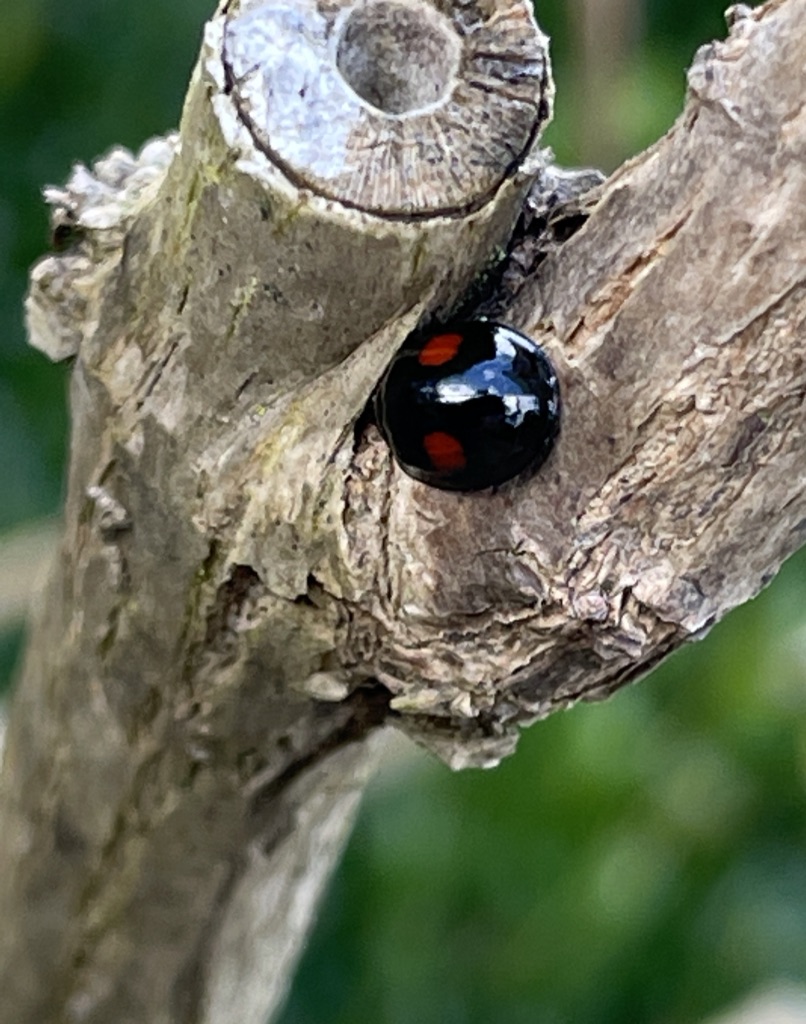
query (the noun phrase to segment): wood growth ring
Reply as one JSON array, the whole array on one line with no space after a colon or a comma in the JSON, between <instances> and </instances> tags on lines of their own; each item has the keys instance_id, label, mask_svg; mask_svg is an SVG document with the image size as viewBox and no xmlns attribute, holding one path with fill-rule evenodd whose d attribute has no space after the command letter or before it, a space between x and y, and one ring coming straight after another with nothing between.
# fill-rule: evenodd
<instances>
[{"instance_id":1,"label":"wood growth ring","mask_svg":"<svg viewBox=\"0 0 806 1024\"><path fill-rule=\"evenodd\" d=\"M550 113L551 90L546 41L526 0L460 3L456 0L377 0L298 3L282 0L277 3L240 7L228 16L224 41L224 65L236 111L260 149L297 187L383 217L408 218L462 215L484 205L529 156Z\"/></svg>"}]
</instances>

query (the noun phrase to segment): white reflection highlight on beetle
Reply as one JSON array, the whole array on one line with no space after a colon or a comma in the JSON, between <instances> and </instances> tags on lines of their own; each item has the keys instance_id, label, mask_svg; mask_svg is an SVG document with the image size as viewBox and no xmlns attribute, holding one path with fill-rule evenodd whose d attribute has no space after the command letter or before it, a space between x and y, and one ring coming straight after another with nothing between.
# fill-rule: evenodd
<instances>
[{"instance_id":1,"label":"white reflection highlight on beetle","mask_svg":"<svg viewBox=\"0 0 806 1024\"><path fill-rule=\"evenodd\" d=\"M540 399L535 395L523 391L520 382L506 371L502 371L500 362L492 359L470 367L460 374L449 377L435 383L434 388L437 398L441 403L458 405L484 395L492 396L500 399L504 408L507 420L514 426L520 425L526 414L540 411Z\"/></svg>"}]
</instances>

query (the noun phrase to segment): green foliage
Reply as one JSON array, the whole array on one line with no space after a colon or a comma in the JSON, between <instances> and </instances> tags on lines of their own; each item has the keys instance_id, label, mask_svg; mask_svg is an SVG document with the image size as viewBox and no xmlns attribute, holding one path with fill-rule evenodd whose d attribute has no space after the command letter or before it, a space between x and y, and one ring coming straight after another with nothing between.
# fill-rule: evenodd
<instances>
[{"instance_id":1,"label":"green foliage","mask_svg":"<svg viewBox=\"0 0 806 1024\"><path fill-rule=\"evenodd\" d=\"M282 1020L283 1024L352 1024L359 1019L394 1024L691 1024L757 984L785 977L806 982L806 822L802 799L806 776L806 556L799 556L759 600L733 614L707 641L678 654L645 683L602 705L581 707L531 728L514 758L494 772L454 775L421 755L406 759L371 792ZM46 247L48 221L38 193L43 183L64 181L73 160L88 160L118 141L131 147L175 124L204 19L213 2L142 0L137 5L95 0L28 0L0 5L0 475L0 528L58 510L66 445L65 372L25 347L20 312L27 268ZM626 155L659 137L681 108L687 65L697 45L723 33L722 0L646 0L644 42L620 71L615 96ZM578 138L570 101L579 62L564 0L539 0L539 16L553 37L558 86L557 116L548 140L567 163L583 159L585 140ZM18 637L0 636L0 686L8 677Z\"/></svg>"}]
</instances>

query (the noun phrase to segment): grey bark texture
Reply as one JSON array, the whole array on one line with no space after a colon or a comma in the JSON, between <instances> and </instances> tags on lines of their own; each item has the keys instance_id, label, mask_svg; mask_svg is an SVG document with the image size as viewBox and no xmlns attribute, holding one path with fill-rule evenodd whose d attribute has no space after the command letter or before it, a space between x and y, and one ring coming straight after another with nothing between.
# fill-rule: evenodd
<instances>
[{"instance_id":1,"label":"grey bark texture","mask_svg":"<svg viewBox=\"0 0 806 1024\"><path fill-rule=\"evenodd\" d=\"M54 358L73 357L73 428L64 538L52 581L38 612L8 727L0 797L0 1024L261 1024L281 999L325 880L340 850L387 724L403 729L455 767L494 764L514 748L519 727L576 701L608 696L758 591L806 535L804 322L806 313L806 0L775 0L754 11L734 7L730 37L697 53L684 112L670 134L586 197L550 210L572 180L547 164L536 145L552 99L544 39L520 0L382 0L357 6L338 0L225 3L208 26L178 136L152 142L135 158L119 149L48 196L69 250L34 267L27 309L31 342ZM563 433L540 473L490 493L458 495L427 488L402 474L364 410L384 367L409 332L479 296L478 305L534 335L551 352L563 387Z\"/></svg>"}]
</instances>

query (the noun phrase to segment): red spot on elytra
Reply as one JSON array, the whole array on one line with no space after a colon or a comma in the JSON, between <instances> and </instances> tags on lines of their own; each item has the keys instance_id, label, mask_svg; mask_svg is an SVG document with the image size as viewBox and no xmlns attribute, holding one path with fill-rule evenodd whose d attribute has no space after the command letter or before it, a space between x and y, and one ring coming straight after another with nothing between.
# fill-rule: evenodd
<instances>
[{"instance_id":1,"label":"red spot on elytra","mask_svg":"<svg viewBox=\"0 0 806 1024\"><path fill-rule=\"evenodd\" d=\"M466 458L463 446L457 438L450 434L440 431L434 431L423 436L423 445L431 463L435 470L442 471L454 471L466 468Z\"/></svg>"},{"instance_id":2,"label":"red spot on elytra","mask_svg":"<svg viewBox=\"0 0 806 1024\"><path fill-rule=\"evenodd\" d=\"M462 343L464 337L459 333L446 333L436 335L430 339L420 350L418 357L419 363L424 366L440 366L454 358Z\"/></svg>"}]
</instances>

